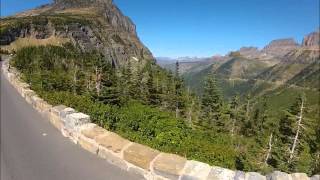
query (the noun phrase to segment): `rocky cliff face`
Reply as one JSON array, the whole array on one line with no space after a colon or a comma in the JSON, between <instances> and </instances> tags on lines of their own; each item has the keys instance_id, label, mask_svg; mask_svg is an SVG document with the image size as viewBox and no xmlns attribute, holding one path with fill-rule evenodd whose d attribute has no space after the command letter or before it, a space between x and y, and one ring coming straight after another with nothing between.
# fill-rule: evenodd
<instances>
[{"instance_id":1,"label":"rocky cliff face","mask_svg":"<svg viewBox=\"0 0 320 180\"><path fill-rule=\"evenodd\" d=\"M125 31L132 34L136 34L136 27L132 21L126 16L124 16L121 12L114 4L112 0L55 0L54 3L54 8L59 10L69 8L81 8L94 7L106 20L108 22L115 28Z\"/></svg>"},{"instance_id":2,"label":"rocky cliff face","mask_svg":"<svg viewBox=\"0 0 320 180\"><path fill-rule=\"evenodd\" d=\"M260 52L258 48L256 47L242 47L239 51L239 53L243 56L247 58L256 58L260 56Z\"/></svg>"},{"instance_id":3,"label":"rocky cliff face","mask_svg":"<svg viewBox=\"0 0 320 180\"><path fill-rule=\"evenodd\" d=\"M56 37L68 38L74 45L84 52L97 51L104 55L105 59L113 62L116 66L120 66L132 60L140 62L149 60L154 61L152 54L140 41L136 34L136 27L128 17L124 16L120 10L115 5L112 0L55 0L53 4L46 6L35 11L41 13L25 13L27 16L17 16L1 19L1 27L0 41L1 45L7 45L19 38L29 37L39 39L45 39L53 36Z\"/></svg>"},{"instance_id":4,"label":"rocky cliff face","mask_svg":"<svg viewBox=\"0 0 320 180\"><path fill-rule=\"evenodd\" d=\"M285 39L280 39L271 41L262 51L266 55L270 55L276 57L282 57L291 51L295 49L299 48L299 44L293 39L289 38Z\"/></svg>"},{"instance_id":5,"label":"rocky cliff face","mask_svg":"<svg viewBox=\"0 0 320 180\"><path fill-rule=\"evenodd\" d=\"M315 32L311 33L304 37L303 41L302 46L307 47L318 47L319 49L320 43L320 31Z\"/></svg>"}]
</instances>

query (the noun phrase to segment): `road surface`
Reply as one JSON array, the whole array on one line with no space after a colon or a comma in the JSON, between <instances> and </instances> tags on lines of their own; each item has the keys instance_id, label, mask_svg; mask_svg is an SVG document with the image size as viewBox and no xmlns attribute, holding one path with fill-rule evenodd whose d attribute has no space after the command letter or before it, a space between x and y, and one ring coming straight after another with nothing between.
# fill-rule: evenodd
<instances>
[{"instance_id":1,"label":"road surface","mask_svg":"<svg viewBox=\"0 0 320 180\"><path fill-rule=\"evenodd\" d=\"M62 136L60 132L53 127L50 123L39 114L30 106L26 102L3 76L2 72L1 75L1 136L1 180L134 180L143 179L141 176L129 173L110 164L94 155L89 153Z\"/></svg>"}]
</instances>

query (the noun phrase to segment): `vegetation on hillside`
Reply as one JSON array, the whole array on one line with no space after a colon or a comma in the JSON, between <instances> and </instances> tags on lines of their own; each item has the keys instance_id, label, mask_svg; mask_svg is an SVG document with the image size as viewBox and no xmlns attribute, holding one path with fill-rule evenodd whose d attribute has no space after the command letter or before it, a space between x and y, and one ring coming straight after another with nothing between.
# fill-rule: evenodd
<instances>
[{"instance_id":1,"label":"vegetation on hillside","mask_svg":"<svg viewBox=\"0 0 320 180\"><path fill-rule=\"evenodd\" d=\"M92 18L95 16L91 15L86 15L84 19L84 15L57 14L46 14L48 15L34 16L28 16L24 17L14 18L9 17L1 19L0 23L1 25L0 32L0 36L4 35L10 31L14 31L18 29L20 29L31 28L31 24L32 26L36 30L40 30L48 24L48 22L52 23L53 26L57 28L57 30L63 30L65 29L65 25L74 23L78 23L84 25L90 24L89 23L88 18Z\"/></svg>"},{"instance_id":2,"label":"vegetation on hillside","mask_svg":"<svg viewBox=\"0 0 320 180\"><path fill-rule=\"evenodd\" d=\"M219 85L213 73L205 79L203 95L199 98L186 89L183 82L179 77L179 64L177 64L175 74L165 71L150 61L144 64L132 61L127 62L124 66L117 68L100 54L94 53L87 54L79 52L70 44L63 47L52 46L27 47L18 51L11 64L22 72L24 80L31 84L31 88L52 104L65 104L90 115L92 121L133 141L148 145L159 150L177 154L214 165L238 170L268 172L276 169L288 172L305 172L311 174L319 173L320 161L320 121L312 116L305 117L309 110L309 98L303 94L295 94L297 99L283 112L276 111L280 115L276 117L267 97L254 101L252 97L248 96L244 99L245 104L240 101L240 96L236 95L229 101L225 101Z\"/></svg>"}]
</instances>

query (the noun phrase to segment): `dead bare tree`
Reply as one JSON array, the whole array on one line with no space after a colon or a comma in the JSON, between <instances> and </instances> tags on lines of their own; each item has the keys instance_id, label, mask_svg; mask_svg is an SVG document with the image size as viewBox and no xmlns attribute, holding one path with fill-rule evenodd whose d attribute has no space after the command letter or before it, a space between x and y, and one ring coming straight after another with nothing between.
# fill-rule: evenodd
<instances>
[{"instance_id":1,"label":"dead bare tree","mask_svg":"<svg viewBox=\"0 0 320 180\"><path fill-rule=\"evenodd\" d=\"M231 131L231 136L234 136L235 128L236 120L235 116L233 119Z\"/></svg>"},{"instance_id":2,"label":"dead bare tree","mask_svg":"<svg viewBox=\"0 0 320 180\"><path fill-rule=\"evenodd\" d=\"M96 87L95 85L96 89L96 92L99 97L101 90L101 70L97 67L95 68L96 74Z\"/></svg>"},{"instance_id":3,"label":"dead bare tree","mask_svg":"<svg viewBox=\"0 0 320 180\"><path fill-rule=\"evenodd\" d=\"M294 157L296 148L297 146L298 141L299 143L299 137L301 129L302 127L303 129L303 123L302 125L303 117L303 111L305 107L304 106L304 98L302 98L301 102L299 115L297 117L297 129L294 139L292 146L290 150L290 156L288 162L289 163L291 162Z\"/></svg>"},{"instance_id":4,"label":"dead bare tree","mask_svg":"<svg viewBox=\"0 0 320 180\"><path fill-rule=\"evenodd\" d=\"M73 82L74 84L73 89L73 93L76 94L77 93L76 90L77 84L78 78L77 80L78 67L76 64L74 67L73 78Z\"/></svg>"},{"instance_id":5,"label":"dead bare tree","mask_svg":"<svg viewBox=\"0 0 320 180\"><path fill-rule=\"evenodd\" d=\"M270 155L272 151L273 142L272 144L273 138L273 133L271 133L269 138L268 147L269 147L266 155L265 162L264 160L265 165L268 165L268 161L270 157Z\"/></svg>"}]
</instances>

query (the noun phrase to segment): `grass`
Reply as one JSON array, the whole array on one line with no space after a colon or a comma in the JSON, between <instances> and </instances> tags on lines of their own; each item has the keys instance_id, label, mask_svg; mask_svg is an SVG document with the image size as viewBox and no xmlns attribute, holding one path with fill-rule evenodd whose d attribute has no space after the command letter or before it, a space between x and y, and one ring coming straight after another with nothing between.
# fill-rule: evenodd
<instances>
[{"instance_id":1,"label":"grass","mask_svg":"<svg viewBox=\"0 0 320 180\"><path fill-rule=\"evenodd\" d=\"M64 44L69 42L70 40L67 38L62 38L54 36L52 36L46 39L38 39L30 37L24 38L19 38L17 39L9 45L5 46L1 46L1 49L8 51L17 51L25 47L34 46L41 46L50 45L61 46Z\"/></svg>"}]
</instances>

